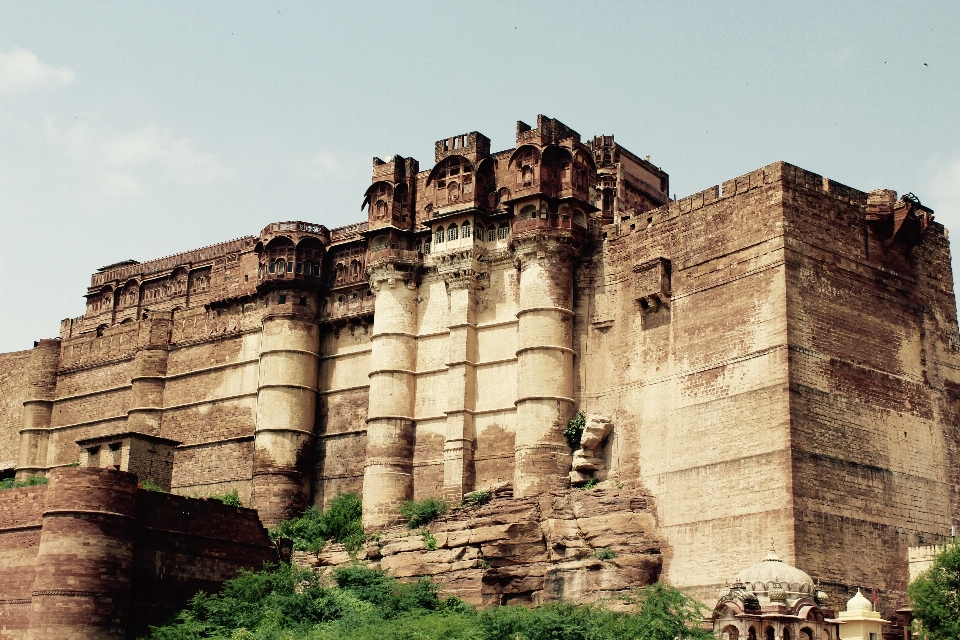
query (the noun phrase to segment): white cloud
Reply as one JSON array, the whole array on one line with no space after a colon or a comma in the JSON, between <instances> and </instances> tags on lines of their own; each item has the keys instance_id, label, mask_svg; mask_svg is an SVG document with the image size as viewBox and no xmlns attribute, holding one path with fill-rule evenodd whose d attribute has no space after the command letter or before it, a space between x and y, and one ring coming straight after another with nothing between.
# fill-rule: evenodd
<instances>
[{"instance_id":1,"label":"white cloud","mask_svg":"<svg viewBox=\"0 0 960 640\"><path fill-rule=\"evenodd\" d=\"M40 89L56 89L75 81L75 75L73 71L68 68L53 68L43 63L32 52L13 46L10 51L5 53L0 52L0 92L7 93L24 93Z\"/></svg>"},{"instance_id":2,"label":"white cloud","mask_svg":"<svg viewBox=\"0 0 960 640\"><path fill-rule=\"evenodd\" d=\"M133 131L122 133L92 127L86 124L76 124L64 129L59 128L54 119L48 119L46 126L47 137L50 142L63 147L65 154L85 169L92 172L99 188L107 193L137 193L146 190L150 183L167 180L187 185L210 184L233 179L235 175L223 166L214 154L198 151L189 137L176 137L170 130L161 130L152 125Z\"/></svg>"}]
</instances>

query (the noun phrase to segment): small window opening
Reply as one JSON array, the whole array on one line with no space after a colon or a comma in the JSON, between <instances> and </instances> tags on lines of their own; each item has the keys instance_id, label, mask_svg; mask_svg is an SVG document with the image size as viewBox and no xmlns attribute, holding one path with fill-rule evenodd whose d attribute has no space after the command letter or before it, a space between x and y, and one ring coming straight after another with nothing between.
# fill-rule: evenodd
<instances>
[{"instance_id":1,"label":"small window opening","mask_svg":"<svg viewBox=\"0 0 960 640\"><path fill-rule=\"evenodd\" d=\"M287 263L286 270L289 273L293 272L294 264L292 261L288 261Z\"/></svg>"},{"instance_id":2,"label":"small window opening","mask_svg":"<svg viewBox=\"0 0 960 640\"><path fill-rule=\"evenodd\" d=\"M282 294L278 296L278 304L282 304L281 305L286 303L286 295Z\"/></svg>"},{"instance_id":3,"label":"small window opening","mask_svg":"<svg viewBox=\"0 0 960 640\"><path fill-rule=\"evenodd\" d=\"M276 267L275 263L271 262L269 266L269 273L275 273L276 269Z\"/></svg>"},{"instance_id":4,"label":"small window opening","mask_svg":"<svg viewBox=\"0 0 960 640\"><path fill-rule=\"evenodd\" d=\"M307 299L305 296L301 296L299 299L299 305L302 306L306 306L307 304Z\"/></svg>"}]
</instances>

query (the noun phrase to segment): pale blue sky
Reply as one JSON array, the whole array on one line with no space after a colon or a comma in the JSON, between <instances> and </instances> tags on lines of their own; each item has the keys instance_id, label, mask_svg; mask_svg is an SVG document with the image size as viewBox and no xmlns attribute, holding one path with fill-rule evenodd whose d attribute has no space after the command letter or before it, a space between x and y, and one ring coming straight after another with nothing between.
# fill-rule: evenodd
<instances>
[{"instance_id":1,"label":"pale blue sky","mask_svg":"<svg viewBox=\"0 0 960 640\"><path fill-rule=\"evenodd\" d=\"M54 2L0 2L0 352L29 348L35 339L58 336L60 318L81 315L89 274L102 265L129 258L147 260L257 232L270 221L300 219L335 226L357 221L373 155L410 154L429 167L435 140L476 129L487 134L496 150L512 147L516 119L532 122L538 113L556 117L586 137L606 133L671 174L671 190L681 197L777 160L788 161L859 189L887 188L914 192L960 238L960 2L477 2Z\"/></svg>"}]
</instances>

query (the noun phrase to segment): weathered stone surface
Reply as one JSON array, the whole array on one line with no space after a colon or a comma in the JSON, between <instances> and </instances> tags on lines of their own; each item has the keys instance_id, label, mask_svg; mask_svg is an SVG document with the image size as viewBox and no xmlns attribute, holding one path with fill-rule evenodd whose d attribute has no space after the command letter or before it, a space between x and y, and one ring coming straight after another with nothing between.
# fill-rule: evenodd
<instances>
[{"instance_id":1,"label":"weathered stone surface","mask_svg":"<svg viewBox=\"0 0 960 640\"><path fill-rule=\"evenodd\" d=\"M423 533L396 526L380 532L379 540L358 555L370 565L386 569L403 579L429 575L441 585L444 593L478 605L497 603L536 603L562 599L584 602L611 598L657 581L662 561L654 520L648 509L649 495L637 491L599 488L588 491L575 490L522 499L496 498L482 507L457 510L427 527L436 541L436 550L426 550ZM298 564L324 569L351 561L341 545L331 545L316 556L300 553L294 558ZM608 548L615 557L601 560L594 555Z\"/></svg>"}]
</instances>

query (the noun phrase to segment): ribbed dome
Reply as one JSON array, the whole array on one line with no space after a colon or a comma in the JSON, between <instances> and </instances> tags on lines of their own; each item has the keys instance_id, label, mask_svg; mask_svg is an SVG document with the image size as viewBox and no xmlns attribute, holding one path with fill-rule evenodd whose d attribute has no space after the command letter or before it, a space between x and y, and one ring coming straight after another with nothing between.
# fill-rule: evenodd
<instances>
[{"instance_id":1,"label":"ribbed dome","mask_svg":"<svg viewBox=\"0 0 960 640\"><path fill-rule=\"evenodd\" d=\"M859 589L858 589L857 593L846 603L846 612L873 612L873 607L869 600L863 596Z\"/></svg>"},{"instance_id":2,"label":"ribbed dome","mask_svg":"<svg viewBox=\"0 0 960 640\"><path fill-rule=\"evenodd\" d=\"M737 576L737 581L743 583L747 589L757 592L765 592L772 588L776 582L780 582L784 591L795 594L807 594L812 595L814 591L814 583L810 576L804 572L783 562L772 549L762 561L740 572Z\"/></svg>"}]
</instances>

